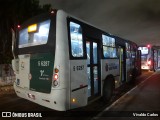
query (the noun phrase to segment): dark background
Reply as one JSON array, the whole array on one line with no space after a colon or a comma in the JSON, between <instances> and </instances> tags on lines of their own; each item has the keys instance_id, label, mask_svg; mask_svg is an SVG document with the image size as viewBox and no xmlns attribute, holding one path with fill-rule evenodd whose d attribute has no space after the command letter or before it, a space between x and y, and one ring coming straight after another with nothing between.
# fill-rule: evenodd
<instances>
[{"instance_id":1,"label":"dark background","mask_svg":"<svg viewBox=\"0 0 160 120\"><path fill-rule=\"evenodd\" d=\"M141 44L145 45L147 44L160 45L159 39L160 37L160 0L40 0L41 5L42 4L47 3L51 3L52 7L55 8L62 9L67 12L92 24L100 28L105 30L105 31L123 38L136 42L136 43L141 45Z\"/></svg>"},{"instance_id":2,"label":"dark background","mask_svg":"<svg viewBox=\"0 0 160 120\"><path fill-rule=\"evenodd\" d=\"M22 24L25 20L38 14L51 10L51 8L56 9L61 9L72 15L77 17L107 32L118 36L135 42L139 45L146 45L148 44L160 46L159 37L160 39L160 0L1 0L0 3L0 64L11 63L12 56L11 47L12 37L11 33L11 29L16 30L17 26Z\"/></svg>"}]
</instances>

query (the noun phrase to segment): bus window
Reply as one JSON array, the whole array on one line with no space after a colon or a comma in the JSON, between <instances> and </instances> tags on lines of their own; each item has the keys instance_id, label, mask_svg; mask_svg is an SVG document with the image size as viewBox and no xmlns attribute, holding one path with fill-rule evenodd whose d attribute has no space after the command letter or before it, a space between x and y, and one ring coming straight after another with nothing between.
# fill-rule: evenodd
<instances>
[{"instance_id":1,"label":"bus window","mask_svg":"<svg viewBox=\"0 0 160 120\"><path fill-rule=\"evenodd\" d=\"M117 52L116 48L109 47L103 46L103 52L104 58L117 58Z\"/></svg>"},{"instance_id":2,"label":"bus window","mask_svg":"<svg viewBox=\"0 0 160 120\"><path fill-rule=\"evenodd\" d=\"M71 53L73 57L83 57L84 55L82 54L84 54L83 50L83 46L82 33L81 26L79 24L72 22L70 22L70 31L71 45Z\"/></svg>"},{"instance_id":3,"label":"bus window","mask_svg":"<svg viewBox=\"0 0 160 120\"><path fill-rule=\"evenodd\" d=\"M103 44L103 54L104 58L117 58L117 51L115 47L115 39L111 37L104 35L102 35L102 38L103 42L102 40Z\"/></svg>"},{"instance_id":4,"label":"bus window","mask_svg":"<svg viewBox=\"0 0 160 120\"><path fill-rule=\"evenodd\" d=\"M148 55L149 51L150 50L146 47L139 47L138 50L141 50L141 54L144 55Z\"/></svg>"},{"instance_id":5,"label":"bus window","mask_svg":"<svg viewBox=\"0 0 160 120\"><path fill-rule=\"evenodd\" d=\"M90 42L87 42L86 44L87 56L87 64L90 64Z\"/></svg>"},{"instance_id":6,"label":"bus window","mask_svg":"<svg viewBox=\"0 0 160 120\"><path fill-rule=\"evenodd\" d=\"M127 42L126 45L126 58L130 58L131 56L131 48L129 44Z\"/></svg>"},{"instance_id":7,"label":"bus window","mask_svg":"<svg viewBox=\"0 0 160 120\"><path fill-rule=\"evenodd\" d=\"M49 20L36 24L34 24L27 27L29 28L26 28L22 29L19 33L19 48L23 48L26 47L39 45L44 44L46 44L48 39L50 24L50 20Z\"/></svg>"},{"instance_id":8,"label":"bus window","mask_svg":"<svg viewBox=\"0 0 160 120\"><path fill-rule=\"evenodd\" d=\"M104 35L102 35L103 45L113 47L115 47L115 39L111 37Z\"/></svg>"},{"instance_id":9,"label":"bus window","mask_svg":"<svg viewBox=\"0 0 160 120\"><path fill-rule=\"evenodd\" d=\"M94 43L93 41L93 63L96 64L97 64L98 60L97 62L97 43Z\"/></svg>"}]
</instances>

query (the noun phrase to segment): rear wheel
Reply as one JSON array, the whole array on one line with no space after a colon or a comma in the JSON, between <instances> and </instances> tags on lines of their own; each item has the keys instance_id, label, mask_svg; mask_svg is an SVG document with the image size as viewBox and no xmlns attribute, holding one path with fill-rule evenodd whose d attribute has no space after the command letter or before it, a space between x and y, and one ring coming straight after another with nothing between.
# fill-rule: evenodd
<instances>
[{"instance_id":1,"label":"rear wheel","mask_svg":"<svg viewBox=\"0 0 160 120\"><path fill-rule=\"evenodd\" d=\"M115 88L114 79L111 77L107 78L104 82L103 89L103 98L104 102L109 102L112 96L113 96L113 92Z\"/></svg>"}]
</instances>

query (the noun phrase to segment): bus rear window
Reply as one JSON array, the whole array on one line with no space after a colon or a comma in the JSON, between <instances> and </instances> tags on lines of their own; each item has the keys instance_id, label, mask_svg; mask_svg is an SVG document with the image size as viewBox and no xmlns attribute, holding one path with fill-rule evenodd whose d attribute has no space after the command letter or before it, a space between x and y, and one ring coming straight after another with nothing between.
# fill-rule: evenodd
<instances>
[{"instance_id":1,"label":"bus rear window","mask_svg":"<svg viewBox=\"0 0 160 120\"><path fill-rule=\"evenodd\" d=\"M138 50L141 50L141 54L143 55L147 55L149 53L149 49L146 47L139 47Z\"/></svg>"},{"instance_id":2,"label":"bus rear window","mask_svg":"<svg viewBox=\"0 0 160 120\"><path fill-rule=\"evenodd\" d=\"M49 31L50 27L50 20L45 20L47 21L44 21L40 23L31 25L26 28L22 29L19 33L19 48L21 48L33 46L39 45L46 44L48 40Z\"/></svg>"}]
</instances>

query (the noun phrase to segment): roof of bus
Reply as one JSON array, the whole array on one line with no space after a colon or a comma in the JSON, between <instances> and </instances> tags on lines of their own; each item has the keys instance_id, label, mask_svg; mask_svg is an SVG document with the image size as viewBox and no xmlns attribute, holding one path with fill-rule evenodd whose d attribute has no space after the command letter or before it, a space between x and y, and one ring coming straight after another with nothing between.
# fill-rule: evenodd
<instances>
[{"instance_id":1,"label":"roof of bus","mask_svg":"<svg viewBox=\"0 0 160 120\"><path fill-rule=\"evenodd\" d=\"M59 9L60 10L54 9L51 10L55 12L54 13L62 12L66 14L66 15L79 21L84 23L85 24L86 24L95 28L101 31L107 35L108 35L117 39L122 40L128 43L138 45L132 41L128 40L125 39L116 35L114 35L110 33L109 33L102 29L98 27L87 22L83 20L68 13L63 10ZM43 19L49 18L51 16L51 12L45 12L47 13L43 13L35 16L29 19L22 24L22 28L21 29L26 26L30 24L33 24L33 20L38 21L42 20Z\"/></svg>"}]
</instances>

